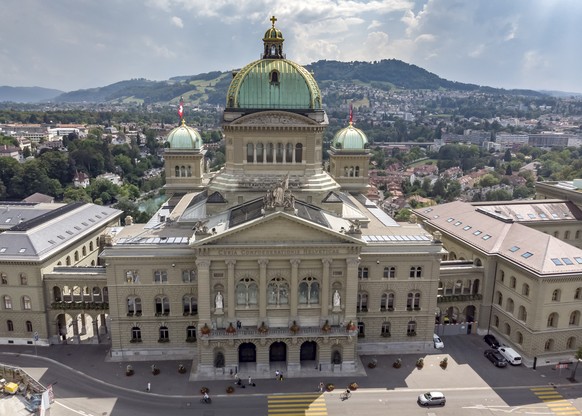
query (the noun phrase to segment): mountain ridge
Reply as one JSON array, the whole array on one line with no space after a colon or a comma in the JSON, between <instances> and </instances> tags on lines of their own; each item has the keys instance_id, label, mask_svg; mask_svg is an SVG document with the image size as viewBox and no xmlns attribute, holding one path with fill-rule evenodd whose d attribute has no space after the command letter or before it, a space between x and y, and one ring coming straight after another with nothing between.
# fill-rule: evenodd
<instances>
[{"instance_id":1,"label":"mountain ridge","mask_svg":"<svg viewBox=\"0 0 582 416\"><path fill-rule=\"evenodd\" d=\"M214 104L223 104L231 78L231 71L213 71L201 74L176 76L164 81L152 81L142 78L120 81L106 86L65 92L56 90L44 89L42 97L37 96L33 102L51 101L65 103L112 103L135 102L147 104L173 102L183 95L189 102ZM322 60L306 65L305 68L312 72L318 83L333 82L352 82L356 80L373 87L386 90L395 88L400 89L411 89L472 91L493 94L523 95L530 96L544 96L544 93L532 90L515 89L509 90L447 80L420 67L395 59L386 59L372 62L359 61L345 62L331 60ZM2 88L20 88L16 87L0 87L0 101L11 101L3 99ZM31 97L31 92L26 96L23 91L23 97ZM48 91L53 91L54 95L50 97Z\"/></svg>"}]
</instances>

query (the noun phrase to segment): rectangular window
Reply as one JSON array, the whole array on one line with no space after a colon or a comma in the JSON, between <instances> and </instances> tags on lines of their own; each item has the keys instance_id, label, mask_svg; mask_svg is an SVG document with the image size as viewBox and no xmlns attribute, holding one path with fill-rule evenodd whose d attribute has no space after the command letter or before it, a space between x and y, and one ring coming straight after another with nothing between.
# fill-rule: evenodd
<instances>
[{"instance_id":1,"label":"rectangular window","mask_svg":"<svg viewBox=\"0 0 582 416\"><path fill-rule=\"evenodd\" d=\"M167 283L167 272L164 270L158 270L154 272L154 282L157 283Z\"/></svg>"}]
</instances>

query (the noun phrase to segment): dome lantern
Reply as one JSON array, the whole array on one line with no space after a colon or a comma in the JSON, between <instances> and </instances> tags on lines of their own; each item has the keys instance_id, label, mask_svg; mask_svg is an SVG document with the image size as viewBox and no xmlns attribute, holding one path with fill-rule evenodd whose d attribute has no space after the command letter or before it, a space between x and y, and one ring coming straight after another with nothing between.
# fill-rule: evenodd
<instances>
[{"instance_id":1,"label":"dome lantern","mask_svg":"<svg viewBox=\"0 0 582 416\"><path fill-rule=\"evenodd\" d=\"M178 149L191 150L200 149L202 146L202 139L200 135L197 130L191 127L186 125L186 124L183 118L181 125L175 128L168 134L167 141L169 145L170 149Z\"/></svg>"},{"instance_id":2,"label":"dome lantern","mask_svg":"<svg viewBox=\"0 0 582 416\"><path fill-rule=\"evenodd\" d=\"M275 28L275 23L277 20L275 16L272 16L270 20L272 23L272 27L268 29L265 33L263 40L264 44L263 59L284 59L285 57L283 53L283 44L284 40L282 32L279 29Z\"/></svg>"}]
</instances>

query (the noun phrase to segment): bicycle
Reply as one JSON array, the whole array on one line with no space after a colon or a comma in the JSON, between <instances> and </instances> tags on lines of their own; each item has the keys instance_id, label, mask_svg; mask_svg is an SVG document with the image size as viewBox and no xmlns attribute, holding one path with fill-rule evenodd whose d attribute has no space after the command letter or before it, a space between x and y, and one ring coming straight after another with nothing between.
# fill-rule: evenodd
<instances>
[{"instance_id":1,"label":"bicycle","mask_svg":"<svg viewBox=\"0 0 582 416\"><path fill-rule=\"evenodd\" d=\"M200 403L205 404L211 404L212 401L211 398L205 399L206 398L202 398L201 400L200 398Z\"/></svg>"},{"instance_id":2,"label":"bicycle","mask_svg":"<svg viewBox=\"0 0 582 416\"><path fill-rule=\"evenodd\" d=\"M340 400L344 401L350 398L351 397L351 393L350 390L346 390L340 394Z\"/></svg>"}]
</instances>

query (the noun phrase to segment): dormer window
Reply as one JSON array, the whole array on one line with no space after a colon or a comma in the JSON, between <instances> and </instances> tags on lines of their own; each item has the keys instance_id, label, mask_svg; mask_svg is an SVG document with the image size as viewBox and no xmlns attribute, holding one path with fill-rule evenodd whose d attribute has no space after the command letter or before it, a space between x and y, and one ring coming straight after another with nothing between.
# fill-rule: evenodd
<instances>
[{"instance_id":1,"label":"dormer window","mask_svg":"<svg viewBox=\"0 0 582 416\"><path fill-rule=\"evenodd\" d=\"M270 82L274 84L278 84L279 83L280 75L278 71L277 70L273 70L270 74Z\"/></svg>"}]
</instances>

